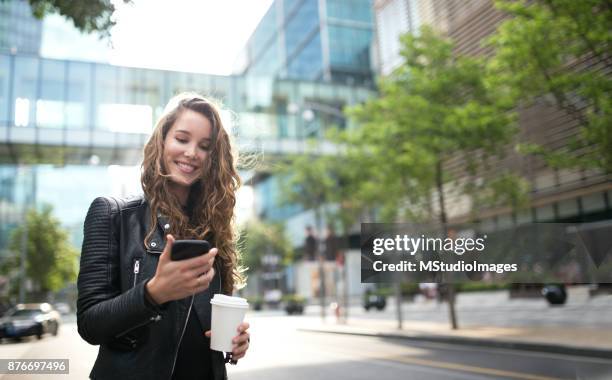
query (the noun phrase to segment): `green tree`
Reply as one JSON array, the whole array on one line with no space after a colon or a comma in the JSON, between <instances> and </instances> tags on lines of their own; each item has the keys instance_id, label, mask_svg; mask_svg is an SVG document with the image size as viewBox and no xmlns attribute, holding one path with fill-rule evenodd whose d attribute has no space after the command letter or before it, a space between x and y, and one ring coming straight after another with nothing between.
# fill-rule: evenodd
<instances>
[{"instance_id":1,"label":"green tree","mask_svg":"<svg viewBox=\"0 0 612 380\"><path fill-rule=\"evenodd\" d=\"M370 199L368 198L369 190L362 185L363 180L368 177L366 163L356 164L359 156L352 157L349 161L349 153L345 148L345 141L335 128L330 128L327 138L338 143L339 151L333 155L322 155L312 152L292 157L280 171L284 179L283 198L284 203L301 205L304 209L312 209L315 214L315 221L318 230L321 235L324 223L336 230L340 227L339 233L343 240L348 243L351 230L367 210ZM345 282L343 299L344 321L348 318L349 303L345 269L343 273ZM323 293L321 303L325 304ZM325 281L321 275L321 282Z\"/></svg>"},{"instance_id":2,"label":"green tree","mask_svg":"<svg viewBox=\"0 0 612 380\"><path fill-rule=\"evenodd\" d=\"M44 295L48 292L58 291L70 283L76 281L78 270L78 251L70 244L67 232L61 228L59 220L52 215L52 206L44 205L40 211L32 209L27 212L26 219L26 228L19 226L11 235L9 248L13 253L12 258L5 263L2 269L4 273L13 272L20 267L20 253L22 248L23 234L27 232L27 237L25 257L25 271L27 278L31 280L33 285L33 290L36 294ZM14 292L18 287L18 283L11 286ZM18 277L13 274L12 281L19 281Z\"/></svg>"},{"instance_id":3,"label":"green tree","mask_svg":"<svg viewBox=\"0 0 612 380\"><path fill-rule=\"evenodd\" d=\"M491 77L491 84L505 90L510 102L528 105L536 100L553 99L553 104L570 116L579 127L578 132L565 147L555 150L529 143L522 145L523 152L539 154L553 167L571 167L594 168L608 173L612 172L612 106L611 99L612 81L608 71L612 65L612 34L609 29L612 24L612 10L609 0L528 0L496 0L496 7L513 16L502 23L490 41L495 50L495 55L490 64L490 68L495 75Z\"/></svg>"},{"instance_id":4,"label":"green tree","mask_svg":"<svg viewBox=\"0 0 612 380\"><path fill-rule=\"evenodd\" d=\"M242 251L243 263L250 271L257 271L261 269L263 256L267 254L273 254L280 257L282 265L287 265L293 262L294 257L294 253L290 243L285 234L284 227L280 224L266 223L254 220L248 222L242 229L239 241L239 245Z\"/></svg>"},{"instance_id":5,"label":"green tree","mask_svg":"<svg viewBox=\"0 0 612 380\"><path fill-rule=\"evenodd\" d=\"M447 234L447 202L444 189L448 183L458 187L468 196L478 187L478 193L493 193L489 185L493 177L484 176L489 158L503 153L516 131L513 125L515 118L506 95L489 86L486 80L486 66L483 60L454 54L451 41L441 37L428 27L423 27L418 35L406 35L401 38L404 63L389 76L381 79L379 84L380 96L350 110L350 114L362 126L350 135L351 145L361 151L363 156L370 160L383 176L378 176L384 185L379 188L380 197L389 194L397 213L402 210L402 193L407 204L403 209L412 212L423 208L431 210L434 201L438 211L438 220ZM444 164L452 158L463 158L466 170L460 178L454 178ZM457 327L453 304L454 298L451 291L449 308L452 327ZM458 181L464 177L471 181Z\"/></svg>"},{"instance_id":6,"label":"green tree","mask_svg":"<svg viewBox=\"0 0 612 380\"><path fill-rule=\"evenodd\" d=\"M332 194L337 184L335 180L330 174L327 167L328 161L325 157L312 151L304 154L291 156L276 168L276 173L280 176L282 193L279 203L283 205L299 205L306 210L313 210L315 217L316 230L322 234L327 206L332 202L333 198ZM321 316L325 318L325 286L322 250L317 248L319 263L320 294ZM319 247L322 236L319 236Z\"/></svg>"},{"instance_id":7,"label":"green tree","mask_svg":"<svg viewBox=\"0 0 612 380\"><path fill-rule=\"evenodd\" d=\"M263 269L263 259L265 255L274 255L280 258L280 266L284 266L293 262L294 252L290 242L287 238L282 224L278 224L266 223L255 220L251 220L242 227L238 244L242 253L242 264L247 267L248 273L254 273L261 274ZM258 298L263 298L262 292L263 288L260 282ZM256 276L257 279L261 279L261 276Z\"/></svg>"},{"instance_id":8,"label":"green tree","mask_svg":"<svg viewBox=\"0 0 612 380\"><path fill-rule=\"evenodd\" d=\"M72 21L75 27L83 32L88 33L96 32L100 33L101 37L109 37L111 28L116 24L112 18L115 8L111 0L94 0L82 1L60 0L28 0L32 10L32 13L36 18L41 19L46 15L56 13L61 15ZM122 0L127 4L132 0ZM0 0L2 2L15 0Z\"/></svg>"}]
</instances>

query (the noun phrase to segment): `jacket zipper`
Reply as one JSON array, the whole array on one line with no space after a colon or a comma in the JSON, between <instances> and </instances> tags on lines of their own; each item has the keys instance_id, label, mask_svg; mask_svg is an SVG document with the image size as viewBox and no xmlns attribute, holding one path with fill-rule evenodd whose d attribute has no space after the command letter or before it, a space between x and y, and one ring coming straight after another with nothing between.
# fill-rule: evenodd
<instances>
[{"instance_id":1,"label":"jacket zipper","mask_svg":"<svg viewBox=\"0 0 612 380\"><path fill-rule=\"evenodd\" d=\"M189 320L190 314L194 300L195 295L192 295L187 315L181 334L174 357L171 374L170 378L173 375L179 350L180 350L180 345L186 330L187 324Z\"/></svg>"},{"instance_id":2,"label":"jacket zipper","mask_svg":"<svg viewBox=\"0 0 612 380\"><path fill-rule=\"evenodd\" d=\"M133 326L127 329L116 335L115 334L115 338L119 338L124 335L131 331L148 324L153 322L150 320L148 320L135 326Z\"/></svg>"},{"instance_id":3,"label":"jacket zipper","mask_svg":"<svg viewBox=\"0 0 612 380\"><path fill-rule=\"evenodd\" d=\"M140 259L136 259L134 263L133 271L134 275L134 278L133 287L135 287L137 282L137 278L140 271ZM133 330L143 326L150 323L150 321L146 321L135 326L133 326L123 331L115 336L117 338Z\"/></svg>"},{"instance_id":4,"label":"jacket zipper","mask_svg":"<svg viewBox=\"0 0 612 380\"><path fill-rule=\"evenodd\" d=\"M134 278L133 287L135 287L137 283L137 280L140 269L140 259L136 259L138 260L135 260L133 272L134 274Z\"/></svg>"}]
</instances>

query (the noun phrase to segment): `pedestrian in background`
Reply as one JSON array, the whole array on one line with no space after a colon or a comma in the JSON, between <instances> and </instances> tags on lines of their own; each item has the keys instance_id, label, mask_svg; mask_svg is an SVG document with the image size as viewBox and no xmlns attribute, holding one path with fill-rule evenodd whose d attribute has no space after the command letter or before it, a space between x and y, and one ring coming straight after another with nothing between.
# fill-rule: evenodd
<instances>
[{"instance_id":1,"label":"pedestrian in background","mask_svg":"<svg viewBox=\"0 0 612 380\"><path fill-rule=\"evenodd\" d=\"M89 344L100 345L98 356L90 375L92 379L226 379L225 361L241 359L249 346L248 323L244 322L238 327L231 356L210 349L211 298L216 293L232 294L243 282L233 225L236 194L240 181L235 167L236 159L229 136L222 124L218 107L204 97L193 94L181 94L170 101L145 147L141 179L144 195L128 198L99 197L93 201L86 216L78 286L77 320L79 333ZM209 241L213 248L205 255L181 261L173 261L169 258L174 239L196 239Z\"/></svg>"},{"instance_id":2,"label":"pedestrian in background","mask_svg":"<svg viewBox=\"0 0 612 380\"><path fill-rule=\"evenodd\" d=\"M305 238L304 247L305 259L308 261L314 261L317 251L317 240L314 234L312 226L307 225L305 229Z\"/></svg>"}]
</instances>

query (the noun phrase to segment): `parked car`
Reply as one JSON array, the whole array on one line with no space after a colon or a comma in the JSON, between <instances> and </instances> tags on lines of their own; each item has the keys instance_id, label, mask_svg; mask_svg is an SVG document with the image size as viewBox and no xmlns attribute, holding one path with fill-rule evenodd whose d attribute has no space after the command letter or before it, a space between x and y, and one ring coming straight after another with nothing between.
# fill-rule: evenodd
<instances>
[{"instance_id":1,"label":"parked car","mask_svg":"<svg viewBox=\"0 0 612 380\"><path fill-rule=\"evenodd\" d=\"M262 297L254 296L255 297L250 297L247 299L249 304L252 308L254 311L258 311L262 310L263 306L263 299Z\"/></svg>"},{"instance_id":2,"label":"parked car","mask_svg":"<svg viewBox=\"0 0 612 380\"><path fill-rule=\"evenodd\" d=\"M0 320L0 337L5 338L19 338L29 336L36 336L39 340L47 333L57 336L61 322L60 314L48 303L34 303L32 304L19 304L5 314Z\"/></svg>"},{"instance_id":3,"label":"parked car","mask_svg":"<svg viewBox=\"0 0 612 380\"><path fill-rule=\"evenodd\" d=\"M566 288L564 284L546 284L542 289L542 294L546 299L550 305L564 305L567 299L567 293Z\"/></svg>"},{"instance_id":4,"label":"parked car","mask_svg":"<svg viewBox=\"0 0 612 380\"><path fill-rule=\"evenodd\" d=\"M537 298L543 296L550 305L557 306L565 304L568 297L565 284L550 284L533 283L529 284L512 284L510 290L510 298Z\"/></svg>"},{"instance_id":5,"label":"parked car","mask_svg":"<svg viewBox=\"0 0 612 380\"><path fill-rule=\"evenodd\" d=\"M386 297L380 294L366 293L365 297L364 298L364 307L367 312L371 308L375 308L380 311L384 310L386 306Z\"/></svg>"}]
</instances>

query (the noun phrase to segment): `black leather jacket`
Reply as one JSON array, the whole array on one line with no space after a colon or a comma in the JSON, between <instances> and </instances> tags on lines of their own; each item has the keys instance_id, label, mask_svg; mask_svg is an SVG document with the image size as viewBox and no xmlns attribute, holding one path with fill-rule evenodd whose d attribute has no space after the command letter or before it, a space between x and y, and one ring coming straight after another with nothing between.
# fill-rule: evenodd
<instances>
[{"instance_id":1,"label":"black leather jacket","mask_svg":"<svg viewBox=\"0 0 612 380\"><path fill-rule=\"evenodd\" d=\"M204 331L210 329L210 300L213 294L221 292L221 278L218 269L209 288L205 291L182 300L171 301L157 307L145 299L144 287L147 281L154 276L159 257L165 245L165 229L170 228L164 217L159 215L159 224L150 245L152 249L146 249L143 242L149 228L150 208L143 196L122 199L103 197L96 198L91 204L84 225L84 236L78 280L77 320L79 333L84 340L93 345L100 345L98 356L90 375L91 379L171 379L178 351L190 312L196 312ZM215 380L227 379L226 371L222 353L210 350L211 360Z\"/></svg>"}]
</instances>

